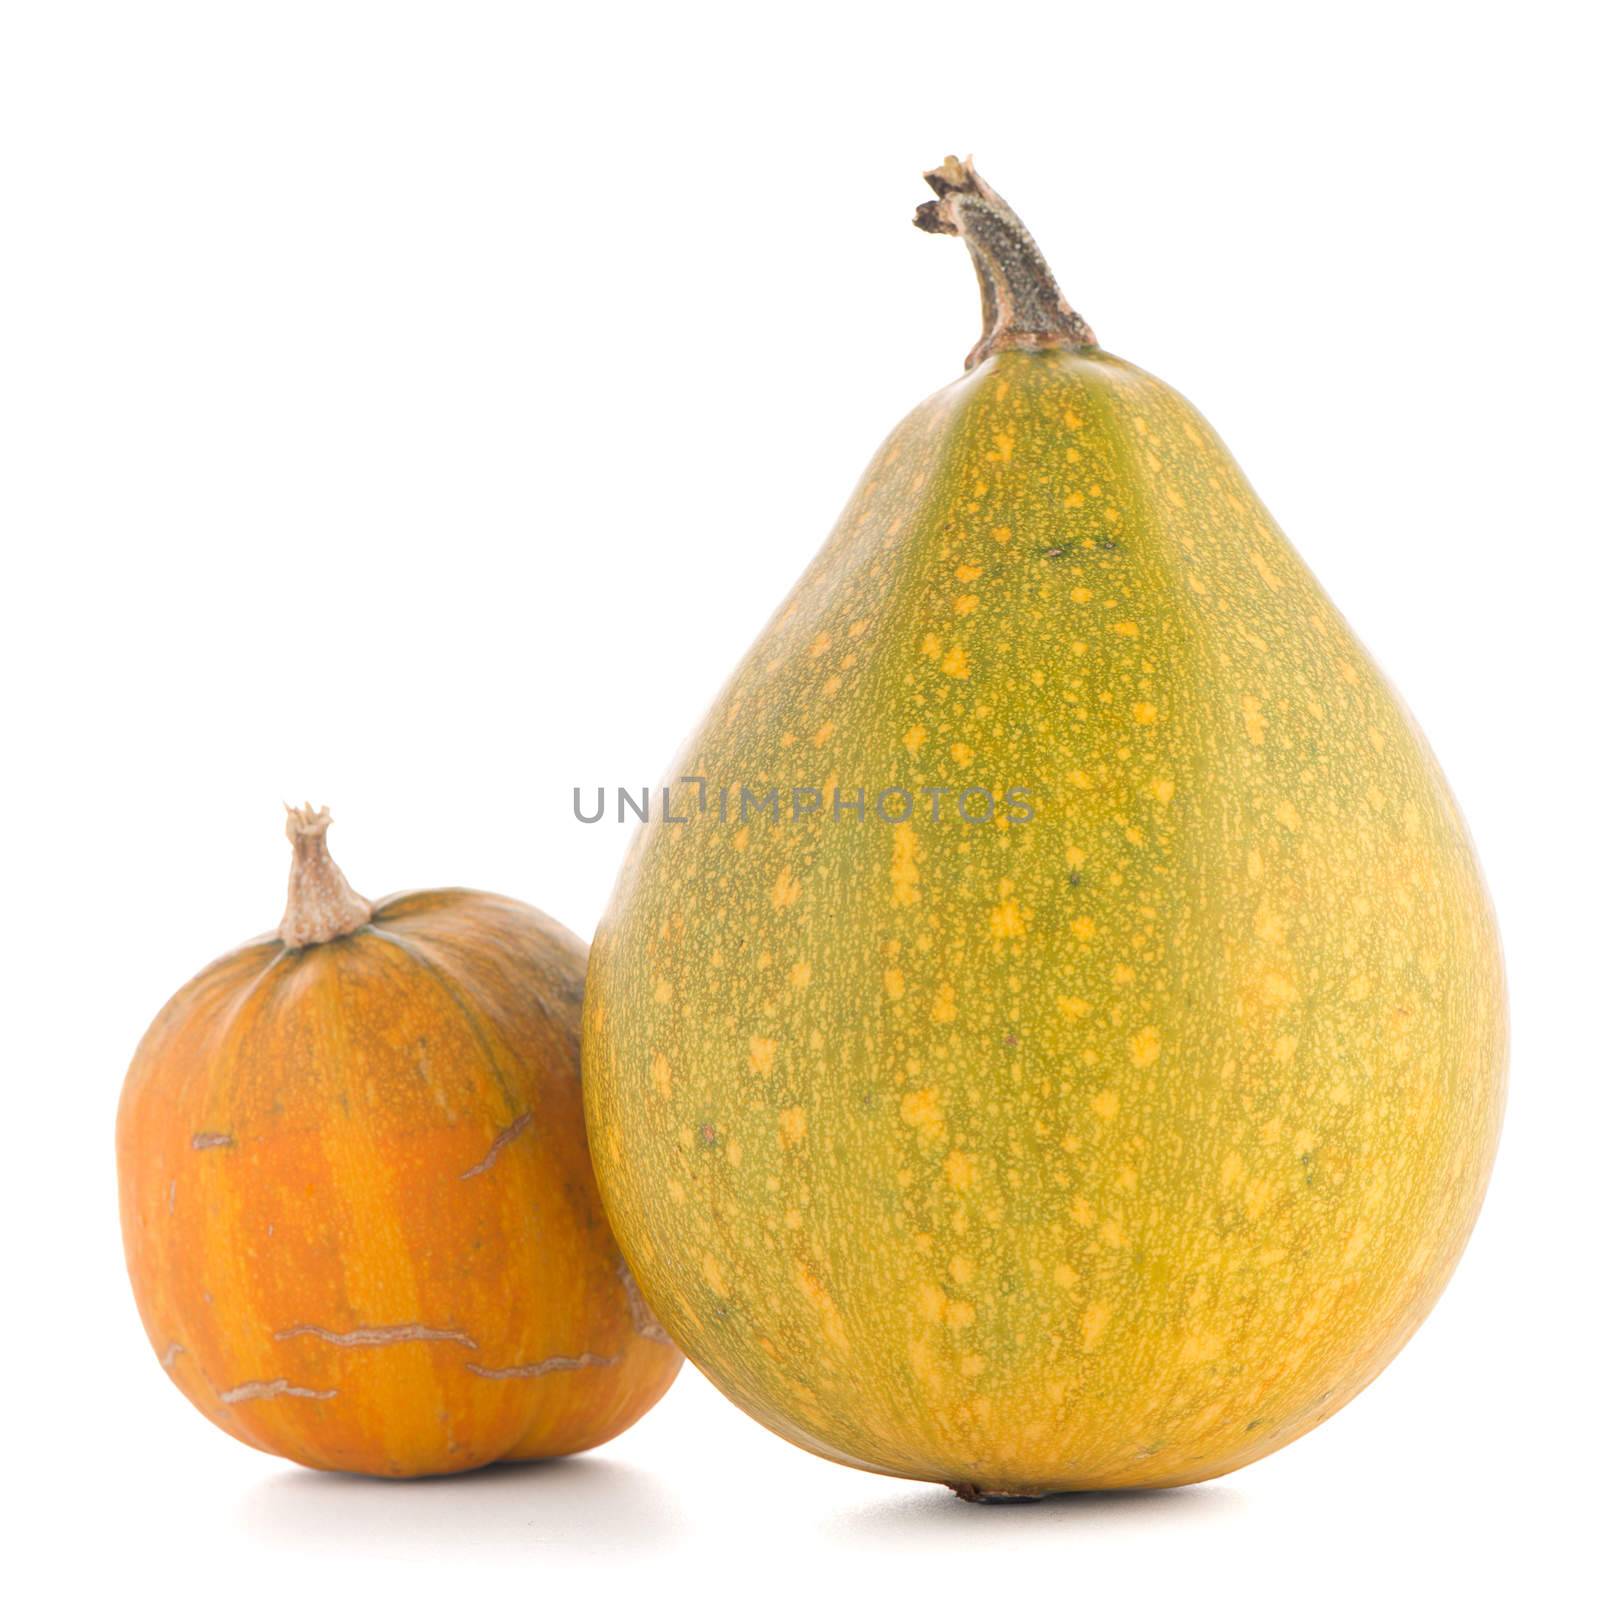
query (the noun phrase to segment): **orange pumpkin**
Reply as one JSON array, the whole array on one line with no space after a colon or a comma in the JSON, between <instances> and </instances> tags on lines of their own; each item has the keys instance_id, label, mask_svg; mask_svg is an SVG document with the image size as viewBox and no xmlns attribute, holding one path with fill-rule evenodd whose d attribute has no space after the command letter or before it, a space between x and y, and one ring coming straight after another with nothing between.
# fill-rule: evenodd
<instances>
[{"instance_id":1,"label":"orange pumpkin","mask_svg":"<svg viewBox=\"0 0 1600 1600\"><path fill-rule=\"evenodd\" d=\"M217 961L177 992L146 1033L126 1077L117 1129L122 1225L132 1285L147 1332L167 1374L200 1410L237 1439L309 1466L401 1477L462 1471L493 1460L547 1457L588 1449L627 1428L665 1392L682 1361L630 1279L601 1208L585 1142L579 1073L580 1010L587 950L582 941L534 908L461 889L407 894L372 905L354 893L326 851L327 813L303 808L288 817L295 857L283 927Z\"/></svg>"}]
</instances>

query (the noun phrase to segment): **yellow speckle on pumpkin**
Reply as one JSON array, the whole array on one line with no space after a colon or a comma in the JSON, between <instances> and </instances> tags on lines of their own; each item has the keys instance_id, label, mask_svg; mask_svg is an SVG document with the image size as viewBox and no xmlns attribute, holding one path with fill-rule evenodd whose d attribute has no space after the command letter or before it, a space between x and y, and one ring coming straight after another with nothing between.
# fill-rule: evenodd
<instances>
[{"instance_id":1,"label":"yellow speckle on pumpkin","mask_svg":"<svg viewBox=\"0 0 1600 1600\"><path fill-rule=\"evenodd\" d=\"M1270 901L1263 899L1257 906L1253 919L1253 928L1256 937L1264 943L1271 944L1279 944L1284 941L1286 928L1283 918L1275 910Z\"/></svg>"},{"instance_id":2,"label":"yellow speckle on pumpkin","mask_svg":"<svg viewBox=\"0 0 1600 1600\"><path fill-rule=\"evenodd\" d=\"M1088 942L1094 938L1096 931L1096 926L1092 918L1085 915L1074 919L1070 925L1070 929L1074 936L1082 942Z\"/></svg>"},{"instance_id":3,"label":"yellow speckle on pumpkin","mask_svg":"<svg viewBox=\"0 0 1600 1600\"><path fill-rule=\"evenodd\" d=\"M943 984L938 990L931 1012L934 1021L943 1024L953 1022L957 1015L957 1008L955 1004L955 988L949 984Z\"/></svg>"},{"instance_id":4,"label":"yellow speckle on pumpkin","mask_svg":"<svg viewBox=\"0 0 1600 1600\"><path fill-rule=\"evenodd\" d=\"M900 1108L902 1120L917 1131L920 1143L927 1145L943 1140L946 1129L937 1086L906 1093L902 1098Z\"/></svg>"},{"instance_id":5,"label":"yellow speckle on pumpkin","mask_svg":"<svg viewBox=\"0 0 1600 1600\"><path fill-rule=\"evenodd\" d=\"M979 606L979 597L973 593L964 593L954 598L953 607L958 615L969 615L975 612Z\"/></svg>"},{"instance_id":6,"label":"yellow speckle on pumpkin","mask_svg":"<svg viewBox=\"0 0 1600 1600\"><path fill-rule=\"evenodd\" d=\"M812 968L810 963L806 961L796 962L791 968L789 975L789 985L797 990L803 990L809 985L812 977Z\"/></svg>"},{"instance_id":7,"label":"yellow speckle on pumpkin","mask_svg":"<svg viewBox=\"0 0 1600 1600\"><path fill-rule=\"evenodd\" d=\"M1269 972L1262 978L1261 989L1263 999L1270 1005L1285 1005L1293 1003L1298 997L1298 992L1292 981L1281 973Z\"/></svg>"},{"instance_id":8,"label":"yellow speckle on pumpkin","mask_svg":"<svg viewBox=\"0 0 1600 1600\"><path fill-rule=\"evenodd\" d=\"M1262 713L1262 703L1256 695L1247 694L1240 697L1246 734L1252 744L1260 746L1265 742L1266 719Z\"/></svg>"},{"instance_id":9,"label":"yellow speckle on pumpkin","mask_svg":"<svg viewBox=\"0 0 1600 1600\"><path fill-rule=\"evenodd\" d=\"M913 1340L908 1343L907 1360L909 1369L920 1385L931 1394L936 1395L943 1389L944 1375L942 1367L936 1362L926 1340Z\"/></svg>"},{"instance_id":10,"label":"yellow speckle on pumpkin","mask_svg":"<svg viewBox=\"0 0 1600 1600\"><path fill-rule=\"evenodd\" d=\"M771 904L775 910L783 910L792 906L799 900L801 893L801 885L799 880L787 866L781 869L771 892Z\"/></svg>"},{"instance_id":11,"label":"yellow speckle on pumpkin","mask_svg":"<svg viewBox=\"0 0 1600 1600\"><path fill-rule=\"evenodd\" d=\"M917 886L919 875L916 859L916 838L911 824L907 822L894 824L890 872L891 892L894 903L901 906L913 905L920 897L920 891Z\"/></svg>"},{"instance_id":12,"label":"yellow speckle on pumpkin","mask_svg":"<svg viewBox=\"0 0 1600 1600\"><path fill-rule=\"evenodd\" d=\"M955 575L958 580L964 583L971 583L981 576L983 569L970 563L965 563L957 567Z\"/></svg>"},{"instance_id":13,"label":"yellow speckle on pumpkin","mask_svg":"<svg viewBox=\"0 0 1600 1600\"><path fill-rule=\"evenodd\" d=\"M1016 940L1025 936L1026 926L1021 906L1017 899L1008 892L1012 887L1008 880L1001 883L1002 900L990 910L990 933L992 938Z\"/></svg>"},{"instance_id":14,"label":"yellow speckle on pumpkin","mask_svg":"<svg viewBox=\"0 0 1600 1600\"><path fill-rule=\"evenodd\" d=\"M1161 1044L1158 1029L1153 1026L1146 1026L1137 1032L1129 1041L1129 1052L1135 1066L1142 1068L1152 1066L1161 1054Z\"/></svg>"},{"instance_id":15,"label":"yellow speckle on pumpkin","mask_svg":"<svg viewBox=\"0 0 1600 1600\"><path fill-rule=\"evenodd\" d=\"M797 1263L795 1271L797 1281L804 1295L818 1315L824 1336L832 1344L843 1351L850 1347L842 1319L832 1298L815 1273L802 1263Z\"/></svg>"},{"instance_id":16,"label":"yellow speckle on pumpkin","mask_svg":"<svg viewBox=\"0 0 1600 1600\"><path fill-rule=\"evenodd\" d=\"M702 1276L705 1282L719 1298L726 1298L728 1290L722 1267L717 1258L709 1252L705 1252L702 1257Z\"/></svg>"},{"instance_id":17,"label":"yellow speckle on pumpkin","mask_svg":"<svg viewBox=\"0 0 1600 1600\"><path fill-rule=\"evenodd\" d=\"M779 1116L779 1141L782 1148L786 1150L791 1149L803 1141L807 1131L807 1113L803 1107L793 1106L782 1111Z\"/></svg>"},{"instance_id":18,"label":"yellow speckle on pumpkin","mask_svg":"<svg viewBox=\"0 0 1600 1600\"><path fill-rule=\"evenodd\" d=\"M653 993L655 1001L659 1004L668 1004L672 1001L674 993L673 985L665 980L661 980L656 983Z\"/></svg>"},{"instance_id":19,"label":"yellow speckle on pumpkin","mask_svg":"<svg viewBox=\"0 0 1600 1600\"><path fill-rule=\"evenodd\" d=\"M1085 604L1093 600L1093 591L1081 585L1073 588L1070 592L1070 597L1076 604Z\"/></svg>"},{"instance_id":20,"label":"yellow speckle on pumpkin","mask_svg":"<svg viewBox=\"0 0 1600 1600\"><path fill-rule=\"evenodd\" d=\"M652 1060L651 1069L651 1077L654 1088L661 1098L670 1100L672 1096L672 1070L668 1060L664 1054L657 1053Z\"/></svg>"},{"instance_id":21,"label":"yellow speckle on pumpkin","mask_svg":"<svg viewBox=\"0 0 1600 1600\"><path fill-rule=\"evenodd\" d=\"M1157 707L1152 703L1147 701L1135 702L1132 708L1133 721L1141 725L1151 725L1157 720L1158 714Z\"/></svg>"},{"instance_id":22,"label":"yellow speckle on pumpkin","mask_svg":"<svg viewBox=\"0 0 1600 1600\"><path fill-rule=\"evenodd\" d=\"M1252 550L1250 557L1252 565L1269 590L1276 592L1282 589L1283 585L1282 580L1274 574L1259 551Z\"/></svg>"},{"instance_id":23,"label":"yellow speckle on pumpkin","mask_svg":"<svg viewBox=\"0 0 1600 1600\"><path fill-rule=\"evenodd\" d=\"M1088 1000L1075 996L1062 996L1057 999L1058 1007L1064 1015L1075 1020L1084 1018L1090 1014L1092 1006Z\"/></svg>"},{"instance_id":24,"label":"yellow speckle on pumpkin","mask_svg":"<svg viewBox=\"0 0 1600 1600\"><path fill-rule=\"evenodd\" d=\"M1082 1349L1087 1353L1093 1352L1101 1342L1111 1316L1110 1306L1102 1301L1095 1301L1086 1309L1081 1320L1080 1340Z\"/></svg>"},{"instance_id":25,"label":"yellow speckle on pumpkin","mask_svg":"<svg viewBox=\"0 0 1600 1600\"><path fill-rule=\"evenodd\" d=\"M1096 1115L1105 1120L1116 1118L1120 1105L1119 1095L1113 1090L1106 1089L1096 1094L1089 1103Z\"/></svg>"},{"instance_id":26,"label":"yellow speckle on pumpkin","mask_svg":"<svg viewBox=\"0 0 1600 1600\"><path fill-rule=\"evenodd\" d=\"M885 971L883 979L885 991L891 999L896 1000L903 998L905 991L905 979L902 971L897 968L892 968Z\"/></svg>"},{"instance_id":27,"label":"yellow speckle on pumpkin","mask_svg":"<svg viewBox=\"0 0 1600 1600\"><path fill-rule=\"evenodd\" d=\"M769 1077L774 1071L777 1047L777 1041L767 1037L752 1036L749 1043L749 1065L752 1072L761 1077Z\"/></svg>"},{"instance_id":28,"label":"yellow speckle on pumpkin","mask_svg":"<svg viewBox=\"0 0 1600 1600\"><path fill-rule=\"evenodd\" d=\"M970 675L970 661L967 653L960 645L952 647L944 656L941 665L942 671L949 676L960 679L967 679Z\"/></svg>"},{"instance_id":29,"label":"yellow speckle on pumpkin","mask_svg":"<svg viewBox=\"0 0 1600 1600\"><path fill-rule=\"evenodd\" d=\"M974 1163L966 1153L959 1151L951 1151L944 1164L944 1172L947 1183L953 1188L964 1191L971 1187L976 1171Z\"/></svg>"}]
</instances>

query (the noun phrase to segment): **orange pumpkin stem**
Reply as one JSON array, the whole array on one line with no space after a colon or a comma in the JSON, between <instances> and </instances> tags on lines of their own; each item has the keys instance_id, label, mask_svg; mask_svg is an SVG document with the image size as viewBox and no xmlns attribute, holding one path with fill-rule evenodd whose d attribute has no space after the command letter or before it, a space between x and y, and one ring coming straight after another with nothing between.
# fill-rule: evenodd
<instances>
[{"instance_id":1,"label":"orange pumpkin stem","mask_svg":"<svg viewBox=\"0 0 1600 1600\"><path fill-rule=\"evenodd\" d=\"M289 950L320 944L354 932L367 925L373 912L371 903L356 893L330 855L325 837L332 818L326 806L314 811L309 803L301 807L287 807L286 833L294 849L285 914L278 930L281 941Z\"/></svg>"}]
</instances>

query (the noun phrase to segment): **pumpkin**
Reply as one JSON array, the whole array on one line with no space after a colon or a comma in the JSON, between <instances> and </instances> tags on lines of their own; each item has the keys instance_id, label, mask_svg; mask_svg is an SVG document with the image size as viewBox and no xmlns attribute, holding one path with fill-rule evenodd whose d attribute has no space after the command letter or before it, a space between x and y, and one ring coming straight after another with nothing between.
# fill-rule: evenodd
<instances>
[{"instance_id":1,"label":"pumpkin","mask_svg":"<svg viewBox=\"0 0 1600 1600\"><path fill-rule=\"evenodd\" d=\"M586 1450L628 1427L669 1387L682 1359L647 1308L615 1246L596 1192L580 1111L579 1022L586 952L582 941L531 906L458 888L396 896L372 905L354 893L327 851L328 812L290 811L294 858L283 926L212 964L171 998L137 1048L116 1121L121 1213L128 1268L143 1324L166 1374L201 1412L238 1440L312 1467L404 1478Z\"/></svg>"},{"instance_id":2,"label":"pumpkin","mask_svg":"<svg viewBox=\"0 0 1600 1600\"><path fill-rule=\"evenodd\" d=\"M1419 1325L1461 1254L1485 1189L1500 1124L1506 1057L1504 988L1496 930L1465 829L1436 764L1405 710L1196 409L1154 377L1105 351L1068 304L1018 217L964 162L936 168L919 223L970 246L983 292L984 334L964 376L915 409L879 452L820 554L750 649L669 775L670 800L639 833L593 944L586 1005L585 1088L593 1153L612 1224L650 1302L693 1361L750 1414L795 1443L840 1462L992 1496L1190 1483L1241 1467L1304 1434L1369 1384Z\"/></svg>"}]
</instances>

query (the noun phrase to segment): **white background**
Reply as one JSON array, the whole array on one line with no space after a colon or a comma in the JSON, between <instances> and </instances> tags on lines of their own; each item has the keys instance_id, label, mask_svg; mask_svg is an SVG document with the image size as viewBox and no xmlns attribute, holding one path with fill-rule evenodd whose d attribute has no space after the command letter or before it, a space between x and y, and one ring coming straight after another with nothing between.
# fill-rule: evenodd
<instances>
[{"instance_id":1,"label":"white background","mask_svg":"<svg viewBox=\"0 0 1600 1600\"><path fill-rule=\"evenodd\" d=\"M96 1583L118 1592L438 1595L493 1581L745 1593L956 1585L1080 1595L1569 1592L1594 1475L1595 765L1596 317L1590 7L1557 5L876 5L50 4L0 11L0 467L6 714L3 1157L6 1572L32 1594ZM1513 1091L1500 1164L1476 1238L1436 1315L1372 1390L1313 1435L1235 1477L1191 1491L991 1510L815 1461L762 1432L691 1373L632 1433L581 1461L406 1487L312 1475L237 1446L183 1404L144 1343L120 1263L110 1128L125 1062L150 1015L204 961L277 921L286 863L280 800L331 803L336 854L366 894L457 882L528 898L588 936L604 904L627 830L572 821L571 786L651 782L823 536L871 451L903 411L958 373L978 316L963 250L910 228L922 167L967 151L1026 218L1105 345L1161 374L1197 402L1426 727L1472 824L1502 919L1513 994Z\"/></svg>"}]
</instances>

